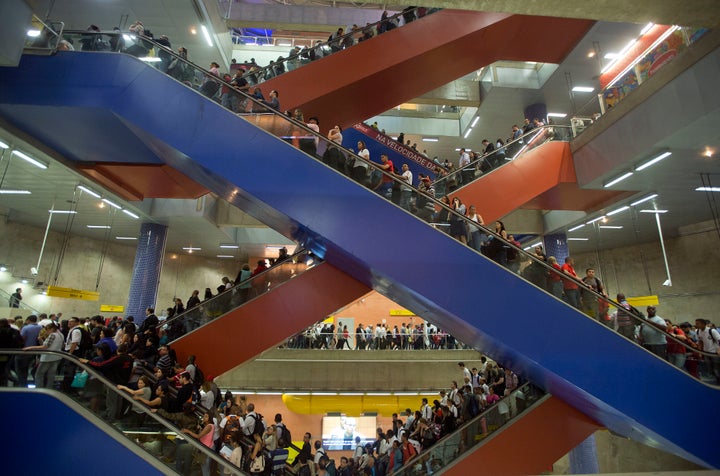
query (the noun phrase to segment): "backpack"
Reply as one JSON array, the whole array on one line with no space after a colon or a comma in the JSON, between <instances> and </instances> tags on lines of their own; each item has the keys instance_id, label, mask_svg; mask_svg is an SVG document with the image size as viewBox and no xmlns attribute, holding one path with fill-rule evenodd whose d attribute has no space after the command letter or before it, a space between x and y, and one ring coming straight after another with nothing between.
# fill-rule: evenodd
<instances>
[{"instance_id":1,"label":"backpack","mask_svg":"<svg viewBox=\"0 0 720 476\"><path fill-rule=\"evenodd\" d=\"M200 387L205 382L205 378L204 374L201 369L196 365L198 364L193 364L195 367L195 373L194 380L193 382L196 387Z\"/></svg>"},{"instance_id":2,"label":"backpack","mask_svg":"<svg viewBox=\"0 0 720 476\"><path fill-rule=\"evenodd\" d=\"M78 326L72 330L78 329L82 335L75 354L84 357L92 350L93 346L93 342L92 337L89 331L82 326Z\"/></svg>"},{"instance_id":3,"label":"backpack","mask_svg":"<svg viewBox=\"0 0 720 476\"><path fill-rule=\"evenodd\" d=\"M252 416L255 420L255 424L253 430L253 432L251 436L256 434L262 437L265 431L265 424L263 420L263 416L260 414L252 415Z\"/></svg>"},{"instance_id":4,"label":"backpack","mask_svg":"<svg viewBox=\"0 0 720 476\"><path fill-rule=\"evenodd\" d=\"M281 429L281 433L280 437L284 440L285 444L288 446L292 444L292 438L290 430L288 429L284 423L279 424L279 425Z\"/></svg>"},{"instance_id":5,"label":"backpack","mask_svg":"<svg viewBox=\"0 0 720 476\"><path fill-rule=\"evenodd\" d=\"M227 417L226 425L223 429L222 435L222 439L223 443L229 444L234 439L234 435L238 434L241 430L240 417L235 415L231 415Z\"/></svg>"}]
</instances>

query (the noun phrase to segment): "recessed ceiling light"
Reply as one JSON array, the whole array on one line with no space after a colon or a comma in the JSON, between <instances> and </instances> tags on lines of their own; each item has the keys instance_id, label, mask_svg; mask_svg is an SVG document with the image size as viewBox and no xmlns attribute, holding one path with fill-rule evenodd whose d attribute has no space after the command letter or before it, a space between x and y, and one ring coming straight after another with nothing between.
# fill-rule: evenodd
<instances>
[{"instance_id":1,"label":"recessed ceiling light","mask_svg":"<svg viewBox=\"0 0 720 476\"><path fill-rule=\"evenodd\" d=\"M657 194L653 194L648 196L631 203L630 206L636 206L642 203L646 202L655 198L659 195Z\"/></svg>"},{"instance_id":2,"label":"recessed ceiling light","mask_svg":"<svg viewBox=\"0 0 720 476\"><path fill-rule=\"evenodd\" d=\"M624 226L608 225L600 225L599 228L604 229L622 229L623 227Z\"/></svg>"},{"instance_id":3,"label":"recessed ceiling light","mask_svg":"<svg viewBox=\"0 0 720 476\"><path fill-rule=\"evenodd\" d=\"M19 194L24 195L31 194L31 191L27 190L6 189L0 189L0 194Z\"/></svg>"},{"instance_id":4,"label":"recessed ceiling light","mask_svg":"<svg viewBox=\"0 0 720 476\"><path fill-rule=\"evenodd\" d=\"M628 206L624 206L607 213L606 215L608 216L612 216L618 214L627 210L631 207Z\"/></svg>"},{"instance_id":5,"label":"recessed ceiling light","mask_svg":"<svg viewBox=\"0 0 720 476\"><path fill-rule=\"evenodd\" d=\"M196 35L197 33L197 31L195 27L191 27L190 29L190 33L193 35Z\"/></svg>"},{"instance_id":6,"label":"recessed ceiling light","mask_svg":"<svg viewBox=\"0 0 720 476\"><path fill-rule=\"evenodd\" d=\"M661 214L666 213L669 211L665 209L644 209L639 211L641 212L639 213L648 213Z\"/></svg>"},{"instance_id":7,"label":"recessed ceiling light","mask_svg":"<svg viewBox=\"0 0 720 476\"><path fill-rule=\"evenodd\" d=\"M225 249L239 249L239 245L231 244L222 244L218 247Z\"/></svg>"},{"instance_id":8,"label":"recessed ceiling light","mask_svg":"<svg viewBox=\"0 0 720 476\"><path fill-rule=\"evenodd\" d=\"M38 160L33 158L26 154L18 150L13 150L12 154L26 161L27 162L32 164L39 168L43 169L47 169L48 165Z\"/></svg>"},{"instance_id":9,"label":"recessed ceiling light","mask_svg":"<svg viewBox=\"0 0 720 476\"><path fill-rule=\"evenodd\" d=\"M41 32L40 30L36 29L28 29L26 33L28 37L30 37L34 38L40 36Z\"/></svg>"},{"instance_id":10,"label":"recessed ceiling light","mask_svg":"<svg viewBox=\"0 0 720 476\"><path fill-rule=\"evenodd\" d=\"M221 255L216 255L217 258L235 258L235 256L233 255L227 255L219 254Z\"/></svg>"},{"instance_id":11,"label":"recessed ceiling light","mask_svg":"<svg viewBox=\"0 0 720 476\"><path fill-rule=\"evenodd\" d=\"M712 158L714 154L715 150L708 147L706 147L705 152L704 150L703 155L707 158Z\"/></svg>"},{"instance_id":12,"label":"recessed ceiling light","mask_svg":"<svg viewBox=\"0 0 720 476\"><path fill-rule=\"evenodd\" d=\"M720 187L699 187L695 189L696 191L715 192L720 192Z\"/></svg>"},{"instance_id":13,"label":"recessed ceiling light","mask_svg":"<svg viewBox=\"0 0 720 476\"><path fill-rule=\"evenodd\" d=\"M563 118L567 116L567 114L565 113L561 113L549 112L548 114L547 112L547 117L554 117Z\"/></svg>"},{"instance_id":14,"label":"recessed ceiling light","mask_svg":"<svg viewBox=\"0 0 720 476\"><path fill-rule=\"evenodd\" d=\"M672 155L672 152L668 151L665 152L657 156L637 167L636 166L636 171L640 171L645 169L651 166L669 156Z\"/></svg>"},{"instance_id":15,"label":"recessed ceiling light","mask_svg":"<svg viewBox=\"0 0 720 476\"><path fill-rule=\"evenodd\" d=\"M595 88L591 87L581 86L576 86L572 88L573 93L574 92L583 92L588 93L593 92Z\"/></svg>"},{"instance_id":16,"label":"recessed ceiling light","mask_svg":"<svg viewBox=\"0 0 720 476\"><path fill-rule=\"evenodd\" d=\"M108 225L86 225L87 228L92 229L109 229L112 227Z\"/></svg>"},{"instance_id":17,"label":"recessed ceiling light","mask_svg":"<svg viewBox=\"0 0 720 476\"><path fill-rule=\"evenodd\" d=\"M78 185L77 188L86 193L96 198L101 198L101 195L94 191L82 185Z\"/></svg>"},{"instance_id":18,"label":"recessed ceiling light","mask_svg":"<svg viewBox=\"0 0 720 476\"><path fill-rule=\"evenodd\" d=\"M128 210L124 209L123 208L122 212L131 217L135 219L139 219L139 216L136 214Z\"/></svg>"},{"instance_id":19,"label":"recessed ceiling light","mask_svg":"<svg viewBox=\"0 0 720 476\"><path fill-rule=\"evenodd\" d=\"M600 216L585 223L589 225L605 218L605 216Z\"/></svg>"},{"instance_id":20,"label":"recessed ceiling light","mask_svg":"<svg viewBox=\"0 0 720 476\"><path fill-rule=\"evenodd\" d=\"M188 251L199 251L203 249L199 247L195 247L189 246L191 247L184 247L181 249Z\"/></svg>"},{"instance_id":21,"label":"recessed ceiling light","mask_svg":"<svg viewBox=\"0 0 720 476\"><path fill-rule=\"evenodd\" d=\"M422 140L424 142L438 142L439 140L438 138L432 137L423 137Z\"/></svg>"},{"instance_id":22,"label":"recessed ceiling light","mask_svg":"<svg viewBox=\"0 0 720 476\"><path fill-rule=\"evenodd\" d=\"M589 52L588 51L587 56L588 58L592 58L596 56L596 52L594 50Z\"/></svg>"},{"instance_id":23,"label":"recessed ceiling light","mask_svg":"<svg viewBox=\"0 0 720 476\"><path fill-rule=\"evenodd\" d=\"M137 240L137 237L120 236L116 236L115 239L120 240Z\"/></svg>"},{"instance_id":24,"label":"recessed ceiling light","mask_svg":"<svg viewBox=\"0 0 720 476\"><path fill-rule=\"evenodd\" d=\"M568 230L568 232L572 232L584 227L586 225L584 224L580 224Z\"/></svg>"},{"instance_id":25,"label":"recessed ceiling light","mask_svg":"<svg viewBox=\"0 0 720 476\"><path fill-rule=\"evenodd\" d=\"M49 210L47 211L51 214L76 214L77 212L78 211L70 210Z\"/></svg>"},{"instance_id":26,"label":"recessed ceiling light","mask_svg":"<svg viewBox=\"0 0 720 476\"><path fill-rule=\"evenodd\" d=\"M103 202L117 209L121 209L122 207L111 201L105 198L103 198L102 201Z\"/></svg>"},{"instance_id":27,"label":"recessed ceiling light","mask_svg":"<svg viewBox=\"0 0 720 476\"><path fill-rule=\"evenodd\" d=\"M567 238L567 241L588 241L589 239L590 238L586 238L570 237L572 238Z\"/></svg>"},{"instance_id":28,"label":"recessed ceiling light","mask_svg":"<svg viewBox=\"0 0 720 476\"><path fill-rule=\"evenodd\" d=\"M604 185L605 189L606 188L610 187L633 175L633 172L628 172L612 180Z\"/></svg>"}]
</instances>

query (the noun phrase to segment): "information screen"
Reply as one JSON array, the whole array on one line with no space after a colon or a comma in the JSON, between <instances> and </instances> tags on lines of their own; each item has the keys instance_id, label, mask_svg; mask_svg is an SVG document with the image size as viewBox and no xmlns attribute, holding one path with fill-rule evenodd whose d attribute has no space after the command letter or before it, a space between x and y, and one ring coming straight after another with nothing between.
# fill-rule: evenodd
<instances>
[{"instance_id":1,"label":"information screen","mask_svg":"<svg viewBox=\"0 0 720 476\"><path fill-rule=\"evenodd\" d=\"M322 436L323 446L328 450L354 450L356 446L355 439L359 436L363 445L374 442L376 438L377 418L373 416L350 417L342 416L324 416L322 424Z\"/></svg>"}]
</instances>

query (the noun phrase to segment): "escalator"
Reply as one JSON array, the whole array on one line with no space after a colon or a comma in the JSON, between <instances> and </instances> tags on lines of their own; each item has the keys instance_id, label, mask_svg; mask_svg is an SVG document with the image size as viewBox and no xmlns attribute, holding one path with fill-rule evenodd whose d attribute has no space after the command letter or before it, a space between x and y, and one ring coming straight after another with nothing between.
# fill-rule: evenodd
<instances>
[{"instance_id":1,"label":"escalator","mask_svg":"<svg viewBox=\"0 0 720 476\"><path fill-rule=\"evenodd\" d=\"M79 363L77 359L63 352L36 351L32 352L3 349L0 353L0 370L5 374L7 362L14 358L47 357L60 358L58 381L52 380L43 389L38 381L37 388L10 387L8 380L0 389L0 404L19 411L5 411L5 427L0 442L14 446L20 441L37 441L39 430L42 434L42 458L34 462L26 451L9 451L4 457L3 468L4 474L28 474L49 473L61 475L92 474L124 475L199 474L201 463L209 458L217 468L215 474L221 474L225 470L234 474L242 474L238 469L193 438L184 436L180 429L133 400L129 394L120 390L91 367ZM63 367L72 373L76 370L88 373L87 383L81 388L57 390ZM116 402L116 408L127 408L111 417L107 412L110 399Z\"/></svg>"},{"instance_id":2,"label":"escalator","mask_svg":"<svg viewBox=\"0 0 720 476\"><path fill-rule=\"evenodd\" d=\"M166 322L165 326L180 361L185 361L188 355L195 355L207 375L219 375L247 361L347 304L368 293L370 289L345 273L328 263L315 264L303 251L245 281L238 283L231 289Z\"/></svg>"},{"instance_id":3,"label":"escalator","mask_svg":"<svg viewBox=\"0 0 720 476\"><path fill-rule=\"evenodd\" d=\"M245 121L152 68L124 55L68 53L49 58L23 58L20 68L0 70L0 114L12 125L64 154L67 159L91 166L90 159L117 164L165 163L299 243L330 264L450 332L465 343L482 350L604 426L620 434L707 466L720 466L720 456L715 450L712 438L691 419L671 420L666 417L666 404L660 397L668 388L694 402L697 408L713 408L720 391L695 379L585 315L396 206L279 137L294 137L286 131L302 127L277 114L271 121L252 116ZM91 148L95 134L103 137L108 156L98 157ZM705 413L705 428L716 427L720 414ZM84 131L83 137L56 124L65 121ZM44 87L43 80L56 71L53 90ZM135 156L124 153L129 146L147 153ZM270 125L263 131L250 121ZM104 121L88 120L97 116Z\"/></svg>"},{"instance_id":4,"label":"escalator","mask_svg":"<svg viewBox=\"0 0 720 476\"><path fill-rule=\"evenodd\" d=\"M262 83L265 94L272 90L279 91L282 110L302 109L306 117L318 116L323 124L347 127L379 114L499 60L530 61L559 64L592 25L591 21L563 18L543 17L445 9L326 57ZM542 38L542 41L528 41L528 38Z\"/></svg>"},{"instance_id":5,"label":"escalator","mask_svg":"<svg viewBox=\"0 0 720 476\"><path fill-rule=\"evenodd\" d=\"M428 476L438 473L457 475L476 474L481 467L483 474L503 475L514 474L520 475L540 474L599 428L595 422L557 398L544 393L532 384L525 384L459 427L456 431L440 439L393 474L397 476ZM523 456L518 458L518 448L522 448Z\"/></svg>"}]
</instances>

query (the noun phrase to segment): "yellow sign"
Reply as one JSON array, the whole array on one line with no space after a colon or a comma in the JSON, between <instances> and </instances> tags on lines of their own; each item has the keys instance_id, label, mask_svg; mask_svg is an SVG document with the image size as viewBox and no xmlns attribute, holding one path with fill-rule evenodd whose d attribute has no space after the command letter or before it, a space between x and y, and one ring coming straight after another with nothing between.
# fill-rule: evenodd
<instances>
[{"instance_id":1,"label":"yellow sign","mask_svg":"<svg viewBox=\"0 0 720 476\"><path fill-rule=\"evenodd\" d=\"M124 306L113 305L109 305L105 304L100 306L100 312L120 313L124 312Z\"/></svg>"},{"instance_id":2,"label":"yellow sign","mask_svg":"<svg viewBox=\"0 0 720 476\"><path fill-rule=\"evenodd\" d=\"M395 309L390 311L389 315L394 316L415 316L415 314L411 311L404 309Z\"/></svg>"},{"instance_id":3,"label":"yellow sign","mask_svg":"<svg viewBox=\"0 0 720 476\"><path fill-rule=\"evenodd\" d=\"M56 286L48 286L47 293L48 296L55 297L84 300L95 301L99 300L99 292L60 287Z\"/></svg>"},{"instance_id":4,"label":"yellow sign","mask_svg":"<svg viewBox=\"0 0 720 476\"><path fill-rule=\"evenodd\" d=\"M628 297L627 299L628 303L635 307L639 309L648 306L654 306L659 304L659 300L657 295L652 295L648 296L644 296ZM644 313L644 309L642 309Z\"/></svg>"}]
</instances>

